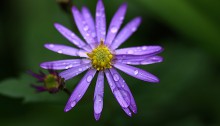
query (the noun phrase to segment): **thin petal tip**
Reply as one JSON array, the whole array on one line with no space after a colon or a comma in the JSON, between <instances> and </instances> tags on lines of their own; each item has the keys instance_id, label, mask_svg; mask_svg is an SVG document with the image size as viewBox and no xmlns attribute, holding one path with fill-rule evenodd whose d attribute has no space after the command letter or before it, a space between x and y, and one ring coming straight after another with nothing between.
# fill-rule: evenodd
<instances>
[{"instance_id":1,"label":"thin petal tip","mask_svg":"<svg viewBox=\"0 0 220 126\"><path fill-rule=\"evenodd\" d=\"M99 114L94 113L95 120L98 121L100 118L100 114L101 116L100 112Z\"/></svg>"}]
</instances>

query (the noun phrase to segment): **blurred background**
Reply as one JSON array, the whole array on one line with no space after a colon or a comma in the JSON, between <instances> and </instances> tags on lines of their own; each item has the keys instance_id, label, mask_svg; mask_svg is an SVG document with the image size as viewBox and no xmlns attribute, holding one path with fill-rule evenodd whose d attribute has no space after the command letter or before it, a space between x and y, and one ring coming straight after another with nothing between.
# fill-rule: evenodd
<instances>
[{"instance_id":1,"label":"blurred background","mask_svg":"<svg viewBox=\"0 0 220 126\"><path fill-rule=\"evenodd\" d=\"M53 23L58 22L69 28L79 35L71 14L68 9L62 9L56 0L3 0L0 4L0 64L1 68L0 77L0 126L28 125L37 126L46 126L50 125L57 126L97 125L116 126L124 125L129 126L139 125L154 126L220 126L220 83L219 79L220 59L220 0L110 0L103 0L106 8L107 22L109 25L111 18L119 6L124 2L129 3L124 25L137 15L143 18L142 23L137 31L122 47L142 45L161 45L165 50L160 55L164 57L164 62L162 63L139 67L152 73L160 78L161 82L158 84L153 84L134 79L122 73L132 92L138 107L138 113L131 118L126 115L118 104L110 90L109 86L105 82L104 107L100 120L96 122L93 116L93 96L95 79L82 99L70 112L64 113L63 109L69 97L62 92L52 95L46 92L38 94L29 86L37 80L26 74L27 69L36 72L41 70L39 66L40 62L55 60L71 58L71 57L58 54L45 49L42 45L48 42L71 45L68 41L57 32L53 26ZM97 0L72 0L71 2L80 8L84 5L89 7L94 16ZM67 82L67 87L72 91L82 76L81 75Z\"/></svg>"}]
</instances>

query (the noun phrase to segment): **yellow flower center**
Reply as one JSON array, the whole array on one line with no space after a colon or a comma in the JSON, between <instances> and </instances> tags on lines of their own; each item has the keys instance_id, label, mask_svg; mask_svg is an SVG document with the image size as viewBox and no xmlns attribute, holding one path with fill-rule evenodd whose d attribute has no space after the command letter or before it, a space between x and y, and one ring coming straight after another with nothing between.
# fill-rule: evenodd
<instances>
[{"instance_id":1,"label":"yellow flower center","mask_svg":"<svg viewBox=\"0 0 220 126\"><path fill-rule=\"evenodd\" d=\"M95 49L94 48L92 52L88 53L87 54L89 58L92 62L92 66L99 71L100 70L105 70L107 68L111 68L112 63L111 65L111 63L113 56L111 52L108 48L109 47L105 46L103 40L101 39L100 45L98 45Z\"/></svg>"}]
</instances>

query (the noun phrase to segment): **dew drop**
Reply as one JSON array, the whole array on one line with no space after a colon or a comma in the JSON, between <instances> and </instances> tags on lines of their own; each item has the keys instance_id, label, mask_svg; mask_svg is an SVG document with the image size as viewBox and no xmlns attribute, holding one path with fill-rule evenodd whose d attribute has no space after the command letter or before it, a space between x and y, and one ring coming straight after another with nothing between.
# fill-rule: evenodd
<instances>
[{"instance_id":1,"label":"dew drop","mask_svg":"<svg viewBox=\"0 0 220 126\"><path fill-rule=\"evenodd\" d=\"M136 75L140 72L137 70L136 70L134 71L134 75Z\"/></svg>"},{"instance_id":2,"label":"dew drop","mask_svg":"<svg viewBox=\"0 0 220 126\"><path fill-rule=\"evenodd\" d=\"M84 69L80 68L79 67L78 71L82 71Z\"/></svg>"},{"instance_id":3,"label":"dew drop","mask_svg":"<svg viewBox=\"0 0 220 126\"><path fill-rule=\"evenodd\" d=\"M94 105L95 103L94 109L96 113L100 113L102 111L103 105L103 97L100 95L96 95L94 101Z\"/></svg>"},{"instance_id":4,"label":"dew drop","mask_svg":"<svg viewBox=\"0 0 220 126\"><path fill-rule=\"evenodd\" d=\"M71 33L70 35L73 37L75 37L75 34Z\"/></svg>"},{"instance_id":5,"label":"dew drop","mask_svg":"<svg viewBox=\"0 0 220 126\"><path fill-rule=\"evenodd\" d=\"M106 32L104 31L101 32L102 35L106 35Z\"/></svg>"},{"instance_id":6,"label":"dew drop","mask_svg":"<svg viewBox=\"0 0 220 126\"><path fill-rule=\"evenodd\" d=\"M124 19L123 15L122 17L120 17L121 22L123 19L124 21Z\"/></svg>"},{"instance_id":7,"label":"dew drop","mask_svg":"<svg viewBox=\"0 0 220 126\"><path fill-rule=\"evenodd\" d=\"M146 50L147 48L148 47L144 46L143 45L142 50Z\"/></svg>"},{"instance_id":8,"label":"dew drop","mask_svg":"<svg viewBox=\"0 0 220 126\"><path fill-rule=\"evenodd\" d=\"M97 17L101 16L101 14L102 13L98 12L96 14Z\"/></svg>"},{"instance_id":9,"label":"dew drop","mask_svg":"<svg viewBox=\"0 0 220 126\"><path fill-rule=\"evenodd\" d=\"M83 29L85 30L83 31L88 31L89 28L88 25L85 25Z\"/></svg>"},{"instance_id":10,"label":"dew drop","mask_svg":"<svg viewBox=\"0 0 220 126\"><path fill-rule=\"evenodd\" d=\"M54 47L54 44L49 44L49 47L52 48Z\"/></svg>"},{"instance_id":11,"label":"dew drop","mask_svg":"<svg viewBox=\"0 0 220 126\"><path fill-rule=\"evenodd\" d=\"M89 75L86 80L87 80L88 83L91 82L91 81L93 77L92 75Z\"/></svg>"},{"instance_id":12,"label":"dew drop","mask_svg":"<svg viewBox=\"0 0 220 126\"><path fill-rule=\"evenodd\" d=\"M138 28L134 27L130 30L133 32L135 32L137 29Z\"/></svg>"},{"instance_id":13,"label":"dew drop","mask_svg":"<svg viewBox=\"0 0 220 126\"><path fill-rule=\"evenodd\" d=\"M56 51L60 54L62 54L64 52L61 50Z\"/></svg>"},{"instance_id":14,"label":"dew drop","mask_svg":"<svg viewBox=\"0 0 220 126\"><path fill-rule=\"evenodd\" d=\"M133 54L135 52L133 50L129 50L128 49L127 54Z\"/></svg>"},{"instance_id":15,"label":"dew drop","mask_svg":"<svg viewBox=\"0 0 220 126\"><path fill-rule=\"evenodd\" d=\"M119 30L117 28L113 26L111 29L112 34L113 33L115 33Z\"/></svg>"},{"instance_id":16,"label":"dew drop","mask_svg":"<svg viewBox=\"0 0 220 126\"><path fill-rule=\"evenodd\" d=\"M114 81L119 81L120 78L119 78L118 74L114 74L113 77Z\"/></svg>"},{"instance_id":17,"label":"dew drop","mask_svg":"<svg viewBox=\"0 0 220 126\"><path fill-rule=\"evenodd\" d=\"M76 101L72 101L70 104L71 107L74 107L76 105Z\"/></svg>"},{"instance_id":18,"label":"dew drop","mask_svg":"<svg viewBox=\"0 0 220 126\"><path fill-rule=\"evenodd\" d=\"M79 94L78 96L80 99L81 95L81 94Z\"/></svg>"}]
</instances>

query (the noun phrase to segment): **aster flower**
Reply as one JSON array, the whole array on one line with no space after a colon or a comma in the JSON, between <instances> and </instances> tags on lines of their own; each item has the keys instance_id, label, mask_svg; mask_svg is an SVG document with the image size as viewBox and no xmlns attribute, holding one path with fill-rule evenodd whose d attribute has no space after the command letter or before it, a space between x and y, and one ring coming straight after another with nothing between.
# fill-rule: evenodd
<instances>
[{"instance_id":1,"label":"aster flower","mask_svg":"<svg viewBox=\"0 0 220 126\"><path fill-rule=\"evenodd\" d=\"M64 111L66 112L72 109L82 97L86 91L96 73L98 73L98 77L96 83L94 95L94 115L96 120L99 120L103 107L104 81L104 75L105 75L112 92L120 105L127 115L132 116L132 113L137 113L137 109L136 104L131 92L124 79L119 74L116 69L120 70L133 77L147 82L158 83L159 79L150 73L132 65L145 65L162 62L162 57L156 55L162 51L161 46L141 46L117 49L122 44L136 31L141 22L141 18L137 17L132 20L119 31L121 25L124 19L127 7L125 3L121 5L113 17L109 27L108 32L106 32L106 24L105 9L102 0L98 0L96 9L95 22L88 8L84 7L82 8L81 13L74 5L72 8L73 17L80 32L86 42L82 40L74 33L62 25L55 22L55 28L66 38L78 48L75 48L63 45L49 43L44 45L46 48L55 52L62 54L81 57L80 59L72 59L44 62L40 66L45 69L52 65L54 69L59 70L68 69L58 74L66 80L68 80L87 70L88 70L72 93L65 107Z\"/></svg>"},{"instance_id":2,"label":"aster flower","mask_svg":"<svg viewBox=\"0 0 220 126\"><path fill-rule=\"evenodd\" d=\"M54 70L52 69L48 69L49 74L46 74L41 71L39 73L35 73L31 71L28 71L29 74L35 78L36 78L38 83L43 83L43 85L39 86L40 85L32 84L31 86L36 89L37 92L44 92L46 91L52 94L55 93L56 93L61 90L63 90L68 93L68 91L65 87L65 83L63 78L60 77L58 73Z\"/></svg>"}]
</instances>

